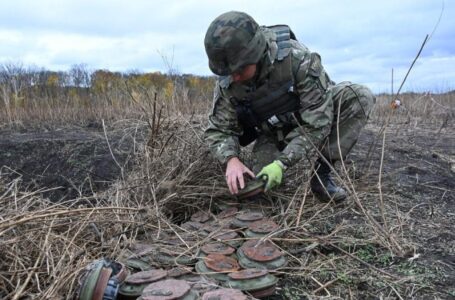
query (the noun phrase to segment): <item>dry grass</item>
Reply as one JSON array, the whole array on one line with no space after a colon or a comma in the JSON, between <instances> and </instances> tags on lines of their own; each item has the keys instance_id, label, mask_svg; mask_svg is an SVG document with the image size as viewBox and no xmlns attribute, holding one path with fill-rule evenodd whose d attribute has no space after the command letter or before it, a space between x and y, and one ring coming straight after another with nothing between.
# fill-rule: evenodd
<instances>
[{"instance_id":1,"label":"dry grass","mask_svg":"<svg viewBox=\"0 0 455 300\"><path fill-rule=\"evenodd\" d=\"M188 109L175 113L169 105L146 94L130 95L135 101L127 107L111 108L111 118L122 117L124 108L137 114L137 126L149 129L149 139L140 145L140 155L137 159L137 167L104 193L70 200L62 203L52 203L40 197L40 191L24 191L18 181L0 183L0 295L1 299L19 299L25 296L42 299L71 298L77 284L78 274L91 260L102 257L118 258L122 251L136 241L143 240L164 243L163 238L181 230L178 224L200 209L214 211L218 202L232 200L224 183L222 168L211 158L201 138L206 117L190 113L198 110ZM311 167L305 161L289 171L286 185L269 196L262 207L282 228L282 235L269 237L286 252L290 261L288 266L276 273L283 275L281 293L285 299L302 299L305 295L314 299L355 299L378 296L396 299L405 299L439 292L431 279L439 274L433 269L421 270L409 260L415 253L417 246L408 233L412 218L398 208L400 200L389 188L390 181L382 182L383 190L377 188L381 177L378 164L373 164L376 169L372 173L370 162L375 159L382 165L383 161L365 152L362 171L374 174L362 180L355 176L359 166L351 165L337 170L356 201L345 206L336 207L315 201L307 192L309 179L306 170ZM453 95L403 95L404 108L391 114L391 124L416 124L435 123L441 130L451 126L455 109ZM380 97L371 122L382 125L390 113L388 97ZM84 110L70 114L71 108L64 116L83 116ZM16 119L25 119L28 112L23 110ZM382 135L370 144L381 145ZM376 133L385 132L391 134L391 128L383 128ZM381 147L387 147L387 139ZM42 116L48 116L50 110Z\"/></svg>"},{"instance_id":2,"label":"dry grass","mask_svg":"<svg viewBox=\"0 0 455 300\"><path fill-rule=\"evenodd\" d=\"M32 86L23 90L21 94L16 95L8 90L8 85L0 80L0 128L25 129L32 127L62 127L72 124L84 126L99 123L101 119L112 121L130 119L134 120L143 119L148 111L153 111L158 101L163 108L161 112L169 114L165 117L170 117L169 112L174 116L186 116L205 113L211 106L211 93L202 88L198 89L187 85L183 82L185 78L175 77L174 88L166 90L150 84L145 85L128 78L119 80L116 85L101 92L93 88L67 87L44 87L40 88ZM201 81L205 86L213 82L212 78L205 78Z\"/></svg>"},{"instance_id":3,"label":"dry grass","mask_svg":"<svg viewBox=\"0 0 455 300\"><path fill-rule=\"evenodd\" d=\"M398 97L402 103L402 107L396 110L391 109L390 104L392 99L390 95L379 95L377 98L377 102L372 113L372 122L383 125L388 118L392 124L408 124L412 125L423 124L435 124L439 125L443 124L445 126L448 122L453 120L455 115L455 92L448 93L434 94L428 92L426 93L407 93L403 94Z\"/></svg>"}]
</instances>

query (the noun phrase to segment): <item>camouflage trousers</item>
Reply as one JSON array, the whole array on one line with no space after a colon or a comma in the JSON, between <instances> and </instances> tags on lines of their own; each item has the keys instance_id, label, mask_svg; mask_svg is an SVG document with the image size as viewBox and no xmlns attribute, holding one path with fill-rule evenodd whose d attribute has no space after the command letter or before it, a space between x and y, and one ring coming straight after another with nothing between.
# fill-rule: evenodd
<instances>
[{"instance_id":1,"label":"camouflage trousers","mask_svg":"<svg viewBox=\"0 0 455 300\"><path fill-rule=\"evenodd\" d=\"M366 125L369 116L376 100L374 96L368 88L362 85L343 82L329 88L334 105L334 118L330 128L330 132L318 150L326 159L332 162L344 159L356 143L362 128ZM278 157L280 153L279 144L277 137L273 135L260 135L256 141L252 150L253 162L252 170L256 174L265 166L270 163Z\"/></svg>"}]
</instances>

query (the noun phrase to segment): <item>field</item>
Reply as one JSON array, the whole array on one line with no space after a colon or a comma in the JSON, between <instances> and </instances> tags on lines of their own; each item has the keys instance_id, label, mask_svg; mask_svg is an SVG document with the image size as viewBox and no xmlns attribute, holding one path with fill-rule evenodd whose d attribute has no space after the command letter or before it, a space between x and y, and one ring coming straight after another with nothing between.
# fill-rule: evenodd
<instances>
[{"instance_id":1,"label":"field","mask_svg":"<svg viewBox=\"0 0 455 300\"><path fill-rule=\"evenodd\" d=\"M99 94L91 106L75 106L53 102L40 109L36 102L31 106L6 104L0 115L0 299L71 299L78 284L78 275L90 261L103 257L118 259L138 241L164 245L168 239L183 230L178 226L199 210L217 212L218 204L233 201L224 182L223 169L210 155L201 138L212 97L204 91L195 96L188 90L155 93L134 87L116 95L124 100L118 102L106 101ZM310 164L306 160L287 171L284 185L267 195L262 203L255 203L280 226L282 235L270 237L286 254L289 264L276 272L280 279L276 293L269 299L455 299L455 134L455 94L410 93L400 96L404 106L394 111L389 107L390 95L380 95L371 119L345 164L336 166L338 182L346 187L350 195L347 203L339 205L318 202L308 190ZM188 241L178 246L184 253L198 246ZM249 153L245 150L243 160L250 161Z\"/></svg>"}]
</instances>

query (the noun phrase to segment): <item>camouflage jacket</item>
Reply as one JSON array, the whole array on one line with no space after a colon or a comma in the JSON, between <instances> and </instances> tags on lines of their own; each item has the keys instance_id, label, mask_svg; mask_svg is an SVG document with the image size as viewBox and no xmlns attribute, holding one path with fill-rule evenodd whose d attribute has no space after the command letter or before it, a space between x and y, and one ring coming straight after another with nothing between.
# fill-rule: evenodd
<instances>
[{"instance_id":1,"label":"camouflage jacket","mask_svg":"<svg viewBox=\"0 0 455 300\"><path fill-rule=\"evenodd\" d=\"M330 132L331 125L333 121L333 101L328 88L334 84L330 79L322 66L320 56L316 53L309 51L307 47L294 40L290 40L291 44L291 62L294 75L294 90L299 98L301 108L298 112L301 126L296 126L286 134L284 141L286 145L278 158L281 162L290 167L304 157L313 155L313 154ZM220 162L225 163L231 157L239 155L240 151L239 136L243 135L243 129L237 117L236 108L228 98L229 90L231 86L231 76L218 78L215 88L212 112L209 117L208 126L205 131L204 137L212 153ZM273 64L277 55L276 43L273 39L273 34L269 28L261 27L267 39L268 47L268 52L264 59L260 72L255 79L254 84L260 85L274 70Z\"/></svg>"}]
</instances>

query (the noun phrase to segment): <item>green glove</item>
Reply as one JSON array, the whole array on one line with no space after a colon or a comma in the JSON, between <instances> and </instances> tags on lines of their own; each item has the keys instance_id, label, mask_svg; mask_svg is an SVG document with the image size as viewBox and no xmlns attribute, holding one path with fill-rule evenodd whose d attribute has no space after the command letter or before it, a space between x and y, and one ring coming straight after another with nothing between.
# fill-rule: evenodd
<instances>
[{"instance_id":1,"label":"green glove","mask_svg":"<svg viewBox=\"0 0 455 300\"><path fill-rule=\"evenodd\" d=\"M256 177L259 178L263 178L265 177L267 181L265 189L265 192L281 184L283 172L283 168L281 166L281 162L277 161L275 161L270 164L266 166L260 171Z\"/></svg>"}]
</instances>

